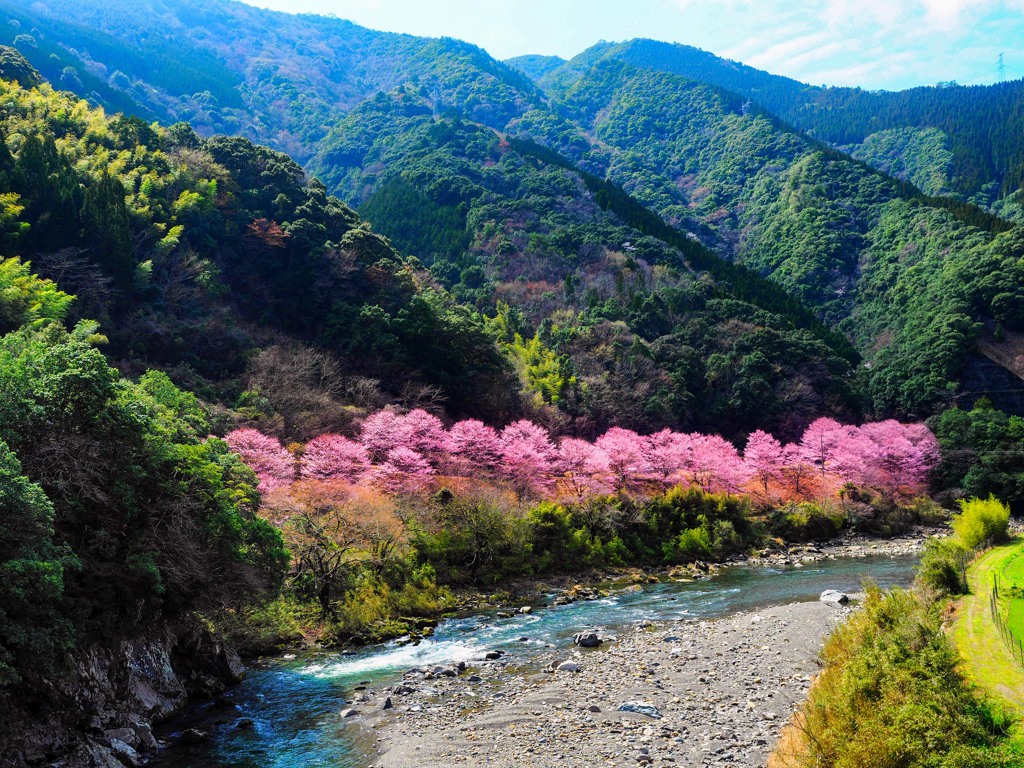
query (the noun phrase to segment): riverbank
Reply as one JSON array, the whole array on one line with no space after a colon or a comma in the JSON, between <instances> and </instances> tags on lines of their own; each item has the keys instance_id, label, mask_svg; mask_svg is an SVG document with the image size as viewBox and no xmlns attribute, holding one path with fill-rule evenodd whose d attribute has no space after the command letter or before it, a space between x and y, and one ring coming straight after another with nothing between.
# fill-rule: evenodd
<instances>
[{"instance_id":1,"label":"riverbank","mask_svg":"<svg viewBox=\"0 0 1024 768\"><path fill-rule=\"evenodd\" d=\"M818 667L817 658L824 636L847 616L851 609L818 601L777 606L709 621L665 622L625 629L614 641L596 649L557 647L535 657L528 668L502 659L474 664L459 676L426 678L420 673L410 673L401 687L366 695L354 707L378 736L378 759L372 764L381 768L409 768L427 765L465 765L553 767L603 765L763 766L781 729L803 699ZM654 707L646 714L618 710L629 701ZM578 666L578 671L543 671L566 661ZM382 709L389 697L393 708Z\"/></svg>"},{"instance_id":2,"label":"riverbank","mask_svg":"<svg viewBox=\"0 0 1024 768\"><path fill-rule=\"evenodd\" d=\"M722 568L749 565L763 565L773 567L803 567L814 563L842 558L893 557L920 556L928 539L948 536L949 526L916 526L904 534L889 538L846 532L828 541L811 543L794 543L776 542L745 555L734 557L722 562L698 562L676 566L655 568L627 568L552 576L544 579L523 579L510 581L500 592L490 594L467 589L456 594L461 612L475 612L491 610L513 611L524 605L541 606L549 603L548 595L555 595L552 604L563 604L580 600L597 599L626 585L710 578Z\"/></svg>"}]
</instances>

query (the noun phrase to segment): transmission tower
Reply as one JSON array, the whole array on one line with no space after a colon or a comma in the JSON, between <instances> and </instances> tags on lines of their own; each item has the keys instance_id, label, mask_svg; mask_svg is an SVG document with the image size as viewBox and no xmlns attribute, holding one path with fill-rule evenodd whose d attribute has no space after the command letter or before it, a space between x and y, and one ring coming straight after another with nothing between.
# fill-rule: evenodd
<instances>
[{"instance_id":1,"label":"transmission tower","mask_svg":"<svg viewBox=\"0 0 1024 768\"><path fill-rule=\"evenodd\" d=\"M1006 67L1004 63L1004 54L1000 52L998 59L998 63L997 67L998 77L1000 82L1004 82L1006 73Z\"/></svg>"}]
</instances>

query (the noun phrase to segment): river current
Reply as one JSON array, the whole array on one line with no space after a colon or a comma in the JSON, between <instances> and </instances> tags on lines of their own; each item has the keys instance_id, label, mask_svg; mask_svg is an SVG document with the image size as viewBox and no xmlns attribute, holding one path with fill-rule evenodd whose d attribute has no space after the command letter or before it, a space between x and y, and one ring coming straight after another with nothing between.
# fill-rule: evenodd
<instances>
[{"instance_id":1,"label":"river current","mask_svg":"<svg viewBox=\"0 0 1024 768\"><path fill-rule=\"evenodd\" d=\"M512 659L528 666L533 656L546 646L569 647L574 632L597 627L606 635L640 621L703 620L790 602L816 600L824 589L859 591L864 578L883 586L906 585L912 580L916 557L868 557L827 560L798 567L735 566L705 580L644 585L642 589L614 594L609 598L550 608L535 607L533 614L499 618L493 613L442 621L432 637L416 645L393 643L368 647L348 656L334 652L307 653L283 658L251 670L243 683L226 694L233 706L203 705L170 726L172 732L196 725L206 728L220 720L209 743L171 747L150 764L161 768L304 768L308 766L360 768L368 763L368 736L356 725L339 716L359 686L379 686L399 681L405 671L414 666L480 660L487 651L502 650Z\"/></svg>"}]
</instances>

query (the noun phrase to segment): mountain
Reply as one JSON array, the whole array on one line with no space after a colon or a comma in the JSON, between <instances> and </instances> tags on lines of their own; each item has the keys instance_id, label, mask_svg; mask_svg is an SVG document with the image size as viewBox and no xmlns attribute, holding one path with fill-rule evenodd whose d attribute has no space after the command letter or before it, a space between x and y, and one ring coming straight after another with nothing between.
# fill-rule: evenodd
<instances>
[{"instance_id":1,"label":"mountain","mask_svg":"<svg viewBox=\"0 0 1024 768\"><path fill-rule=\"evenodd\" d=\"M616 44L602 42L557 68L531 69L511 61L554 97L564 92L594 66L603 61L619 61L641 69L668 73L727 89L748 99L797 128L883 170L913 182L929 195L953 194L987 207L1008 199L1013 203L999 206L1007 215L1020 216L1024 181L1024 153L1018 139L1024 129L1024 80L985 86L961 86L951 82L897 92L863 90L859 88L815 86L765 72L692 47L649 40L632 40Z\"/></svg>"},{"instance_id":2,"label":"mountain","mask_svg":"<svg viewBox=\"0 0 1024 768\"><path fill-rule=\"evenodd\" d=\"M337 124L311 168L402 249L419 257L455 296L498 315L504 337L532 378L531 366L557 362L559 386L534 381L540 399L575 420L576 429L585 433L617 422L648 431L662 424L711 426L730 434L753 422L789 432L817 409L840 413L856 407L850 386L851 349L775 286L752 272L737 269L651 214L618 189L539 146L504 139L489 129L467 121L434 121L428 106L412 91L402 88L361 105Z\"/></svg>"},{"instance_id":3,"label":"mountain","mask_svg":"<svg viewBox=\"0 0 1024 768\"><path fill-rule=\"evenodd\" d=\"M40 3L27 9L18 0L0 0L0 15L9 22L0 26L0 44L14 45L57 86L66 87L114 110L139 111L166 121L188 121L202 134L221 133L241 135L285 151L304 163L338 116L367 98L411 80L427 96L438 115L452 108L484 123L501 125L542 100L531 80L473 46L450 38L432 39L371 31L339 19L277 13L226 0L148 0L128 6L114 0L76 0L63 4L59 15Z\"/></svg>"},{"instance_id":4,"label":"mountain","mask_svg":"<svg viewBox=\"0 0 1024 768\"><path fill-rule=\"evenodd\" d=\"M1021 251L1018 230L972 206L926 198L908 186L801 134L733 93L670 74L610 62L598 63L564 93L556 120L545 111L528 113L509 130L565 151L585 168L611 179L671 222L697 232L709 245L780 283L849 334L869 364L868 386L875 408L909 415L935 408L945 398L977 335L1019 325Z\"/></svg>"},{"instance_id":5,"label":"mountain","mask_svg":"<svg viewBox=\"0 0 1024 768\"><path fill-rule=\"evenodd\" d=\"M27 11L8 0L0 0L16 31L29 27L35 38L17 43L32 61L46 43L76 58L86 72L104 76L148 110L191 120L202 134L217 130L248 136L292 152L336 194L372 217L374 226L417 257L458 301L495 322L505 304L524 318L518 334L526 340L564 323L558 313L581 308L565 285L593 283L574 261L581 249L555 237L574 227L590 232L582 245L613 252L645 235L678 244L679 256L646 263L688 267L713 282L716 295L747 303L758 294L759 309L775 314L794 300L753 285L752 276L765 276L794 296L801 307L780 314L794 331L829 325L812 333L848 362L857 358L839 350L852 342L865 363L854 386L877 415L924 416L958 398L977 398L960 384L969 380L975 389L994 389L1006 339L1022 324L1019 237L1006 217L1014 215L1013 151L1000 136L1015 129L1015 87L918 89L891 96L812 88L686 48L643 41L595 46L567 63L537 57L517 60L518 70L465 43L373 32L336 19L278 14L223 0L214 3L146 1L126 10L109 0L74 0L59 20L38 5ZM694 412L741 420L737 414L766 413L742 398L733 417L717 408L679 408L658 395L640 409L647 427ZM543 400L552 418L587 424L602 421L582 397ZM514 138L536 143L555 153L507 174L502 159L522 157L517 149L481 150ZM508 209L524 208L515 236L500 241L506 265L480 239L496 205L496 228L512 227ZM961 97L977 99L977 114L1000 120L998 129L981 132L982 119L954 125L938 118L958 111ZM999 168L971 181L956 168L974 151L988 153ZM173 53L182 77L154 75L141 60L151 48L156 59ZM568 381L592 367L588 354L576 351L558 375ZM706 375L675 402L698 402L716 379ZM865 133L863 114L871 110L894 116L872 133ZM968 189L983 207L960 198L925 194L912 181L933 193ZM595 221L594 204L626 230L615 233ZM514 286L533 283L558 299L541 301ZM638 229L637 201L655 215ZM977 197L994 178L1003 191ZM519 382L536 390L520 361ZM746 268L726 275L723 258ZM612 186L599 193L587 175ZM561 175L562 192L552 191L551 178ZM875 169L867 160L913 181ZM609 271L600 280L622 282ZM544 212L526 213L536 202Z\"/></svg>"}]
</instances>

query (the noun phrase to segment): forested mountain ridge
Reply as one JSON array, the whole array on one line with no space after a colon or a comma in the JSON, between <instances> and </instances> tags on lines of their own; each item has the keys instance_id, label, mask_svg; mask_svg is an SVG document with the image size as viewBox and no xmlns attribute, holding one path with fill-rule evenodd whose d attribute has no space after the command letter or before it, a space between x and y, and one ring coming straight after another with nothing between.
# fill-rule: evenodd
<instances>
[{"instance_id":1,"label":"forested mountain ridge","mask_svg":"<svg viewBox=\"0 0 1024 768\"><path fill-rule=\"evenodd\" d=\"M611 179L670 221L692 230L721 251L776 280L853 337L871 367L866 379L875 407L907 414L927 412L945 399L976 335L988 324L1014 327L1020 302L1020 238L1015 229L976 210L924 199L911 189L841 153L814 142L730 92L667 73L641 69L614 61L597 64L564 93L557 119L545 111L528 113L509 128L513 132L564 150L584 167Z\"/></svg>"},{"instance_id":2,"label":"forested mountain ridge","mask_svg":"<svg viewBox=\"0 0 1024 768\"><path fill-rule=\"evenodd\" d=\"M417 255L457 297L487 309L539 401L553 406L585 434L617 422L648 431L658 424L712 425L730 435L747 423L769 424L787 434L815 408L841 413L857 408L849 370L854 353L777 288L754 274L737 270L681 233L675 233L612 185L577 170L567 160L539 146L502 138L490 129L464 121L436 121L410 90L402 88L358 107L332 130L329 149L311 165L338 193L361 204L360 211L404 250Z\"/></svg>"},{"instance_id":3,"label":"forested mountain ridge","mask_svg":"<svg viewBox=\"0 0 1024 768\"><path fill-rule=\"evenodd\" d=\"M174 94L133 75L131 91L191 119L204 132L216 129L253 135L294 152L352 205L367 205L380 230L390 232L432 268L436 278L477 309L495 313L498 299L493 282L478 283L473 267L486 271L488 258L473 252L475 219L466 217L479 185L472 164L448 162L467 148L447 153L444 177L411 179L418 198L394 178L399 167L406 182L415 173L410 135L431 146L459 119L545 145L585 171L619 185L673 226L720 253L772 278L852 339L868 365L860 376L870 407L880 414L924 415L955 398L958 375L980 333L996 338L1020 322L1019 255L1006 221L945 199L932 199L801 133L741 94L621 60L628 53L644 66L679 53L645 43L597 46L570 63L531 58L525 65L549 84L546 95L515 70L462 43L372 32L335 19L275 14L224 0L216 5L151 1L123 14L107 0L78 0L70 5L76 24L105 33L109 57L143 49L150 36L179 47L187 64L193 48L219 61L205 72L241 98L242 108L231 95L191 114L192 94ZM442 226L419 215L433 247L398 230L378 197L383 180L408 203L402 211L441 213ZM503 180L510 200L530 195L534 168ZM739 69L762 93L790 93L770 75ZM931 159L903 172L928 187L943 163ZM440 270L431 253L441 231L458 272ZM37 9L38 37L72 34ZM720 60L701 54L697 74L710 80L724 71ZM929 249L919 234L927 229L946 242L944 249ZM895 152L893 139L874 137L871 153ZM930 133L909 143L928 152L942 140ZM573 266L562 263L555 283L573 278ZM89 71L109 73L110 67L94 59ZM564 213L559 226L571 223L580 210ZM532 320L522 330L527 338L539 329ZM24 38L20 44L32 58L36 51ZM1012 213L1012 199L1004 198L1001 210ZM519 240L509 253L524 254Z\"/></svg>"},{"instance_id":4,"label":"forested mountain ridge","mask_svg":"<svg viewBox=\"0 0 1024 768\"><path fill-rule=\"evenodd\" d=\"M985 86L964 86L948 83L896 92L866 90L859 88L815 86L772 74L685 45L640 39L617 43L599 43L561 66L528 67L529 57L509 61L535 79L543 89L557 98L600 61L619 61L644 69L680 75L689 79L719 86L747 98L771 113L820 140L841 147L878 168L911 181L928 194L954 194L987 207L994 206L1010 215L1019 216L1024 182L1024 154L1018 139L1024 129L1024 80Z\"/></svg>"},{"instance_id":5,"label":"forested mountain ridge","mask_svg":"<svg viewBox=\"0 0 1024 768\"><path fill-rule=\"evenodd\" d=\"M38 3L27 10L18 0L0 0L0 15L12 23L0 25L0 44L14 45L56 85L92 98L112 111L129 109L132 104L165 121L187 120L201 133L239 134L288 153L304 163L337 118L364 99L408 81L413 81L439 115L450 109L498 127L543 99L531 81L474 46L451 38L433 39L372 31L336 18L277 13L226 0L147 0L127 6L116 0L77 0L64 4L59 14Z\"/></svg>"}]
</instances>

